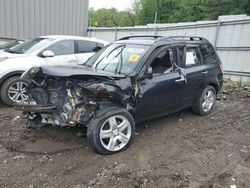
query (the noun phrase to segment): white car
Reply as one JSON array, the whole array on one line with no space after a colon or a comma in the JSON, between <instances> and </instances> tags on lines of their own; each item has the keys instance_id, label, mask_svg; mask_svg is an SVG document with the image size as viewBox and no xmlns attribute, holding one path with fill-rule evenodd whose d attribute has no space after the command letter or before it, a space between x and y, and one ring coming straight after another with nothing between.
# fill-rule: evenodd
<instances>
[{"instance_id":1,"label":"white car","mask_svg":"<svg viewBox=\"0 0 250 188\"><path fill-rule=\"evenodd\" d=\"M18 45L23 43L24 41L25 40L15 39L11 39L10 41L6 42L5 42L2 44L0 44L0 52L3 52L4 50L12 48Z\"/></svg>"},{"instance_id":2,"label":"white car","mask_svg":"<svg viewBox=\"0 0 250 188\"><path fill-rule=\"evenodd\" d=\"M3 102L11 106L19 102L24 102L27 98L25 87L27 83L20 81L20 75L25 71L35 66L42 66L67 65L72 66L83 63L96 52L108 44L109 42L96 39L90 38L71 36L57 36L42 36L25 42L15 47L10 49L6 52L0 52L0 76L1 98Z\"/></svg>"}]
</instances>

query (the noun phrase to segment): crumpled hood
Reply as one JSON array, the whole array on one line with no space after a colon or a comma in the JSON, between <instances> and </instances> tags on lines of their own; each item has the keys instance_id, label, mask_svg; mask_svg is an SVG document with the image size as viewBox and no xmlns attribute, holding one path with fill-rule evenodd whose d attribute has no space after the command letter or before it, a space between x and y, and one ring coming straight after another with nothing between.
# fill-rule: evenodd
<instances>
[{"instance_id":1,"label":"crumpled hood","mask_svg":"<svg viewBox=\"0 0 250 188\"><path fill-rule=\"evenodd\" d=\"M64 77L77 76L81 75L98 76L108 77L125 78L125 76L124 75L116 74L110 72L100 71L96 71L93 69L88 67L82 66L43 66L39 67L34 67L25 73L27 75L23 75L23 78L29 79L33 73L32 73L34 69L38 69L35 71L37 75L43 74L51 76ZM34 76L33 74L32 78Z\"/></svg>"}]
</instances>

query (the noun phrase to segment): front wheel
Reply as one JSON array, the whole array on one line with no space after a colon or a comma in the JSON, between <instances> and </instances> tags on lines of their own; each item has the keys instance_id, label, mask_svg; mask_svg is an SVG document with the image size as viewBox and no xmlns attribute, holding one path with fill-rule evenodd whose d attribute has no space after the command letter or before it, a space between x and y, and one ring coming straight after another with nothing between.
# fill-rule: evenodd
<instances>
[{"instance_id":1,"label":"front wheel","mask_svg":"<svg viewBox=\"0 0 250 188\"><path fill-rule=\"evenodd\" d=\"M26 88L28 84L25 80L21 79L19 76L15 76L7 79L3 84L1 88L1 98L4 103L10 106L14 106L17 103L22 103L26 101L27 101L28 97L27 95Z\"/></svg>"},{"instance_id":2,"label":"front wheel","mask_svg":"<svg viewBox=\"0 0 250 188\"><path fill-rule=\"evenodd\" d=\"M209 85L203 91L201 95L197 100L192 109L194 113L201 115L206 115L212 112L213 108L216 98L216 91L214 87Z\"/></svg>"},{"instance_id":3,"label":"front wheel","mask_svg":"<svg viewBox=\"0 0 250 188\"><path fill-rule=\"evenodd\" d=\"M126 149L132 141L134 135L135 129L135 123L133 118L130 113L125 110L126 109L118 108L111 111L101 116L102 117L92 119L88 127L87 134L87 138L90 145L97 153L102 154L110 154L117 153Z\"/></svg>"}]
</instances>

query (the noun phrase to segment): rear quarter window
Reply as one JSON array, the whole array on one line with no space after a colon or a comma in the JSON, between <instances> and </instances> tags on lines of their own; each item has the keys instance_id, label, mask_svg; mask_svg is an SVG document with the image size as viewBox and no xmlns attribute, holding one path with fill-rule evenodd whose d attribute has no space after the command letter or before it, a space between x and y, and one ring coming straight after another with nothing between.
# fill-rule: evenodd
<instances>
[{"instance_id":1,"label":"rear quarter window","mask_svg":"<svg viewBox=\"0 0 250 188\"><path fill-rule=\"evenodd\" d=\"M186 58L185 67L187 68L201 65L201 59L200 54L198 48L190 48L188 47L186 51Z\"/></svg>"},{"instance_id":2,"label":"rear quarter window","mask_svg":"<svg viewBox=\"0 0 250 188\"><path fill-rule=\"evenodd\" d=\"M203 46L202 44L200 48L202 55L203 59L205 63L206 64L214 62L217 59L216 54L214 48L212 46L208 44L203 44Z\"/></svg>"}]
</instances>

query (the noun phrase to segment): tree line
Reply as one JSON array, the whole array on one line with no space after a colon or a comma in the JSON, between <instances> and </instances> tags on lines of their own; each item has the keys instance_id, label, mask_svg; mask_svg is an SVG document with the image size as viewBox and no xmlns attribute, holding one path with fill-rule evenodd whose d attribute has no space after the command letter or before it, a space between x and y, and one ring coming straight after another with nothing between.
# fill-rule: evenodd
<instances>
[{"instance_id":1,"label":"tree line","mask_svg":"<svg viewBox=\"0 0 250 188\"><path fill-rule=\"evenodd\" d=\"M192 22L200 20L217 20L218 16L222 15L245 14L250 15L250 0L134 0L133 7L134 8L123 11L119 11L115 8L107 9L103 8L103 9L94 10L93 8L90 8L89 13L89 19L91 26L102 27L130 26L139 25L145 25L148 23L154 23L155 15L157 11L157 23L164 23L187 22Z\"/></svg>"}]
</instances>

